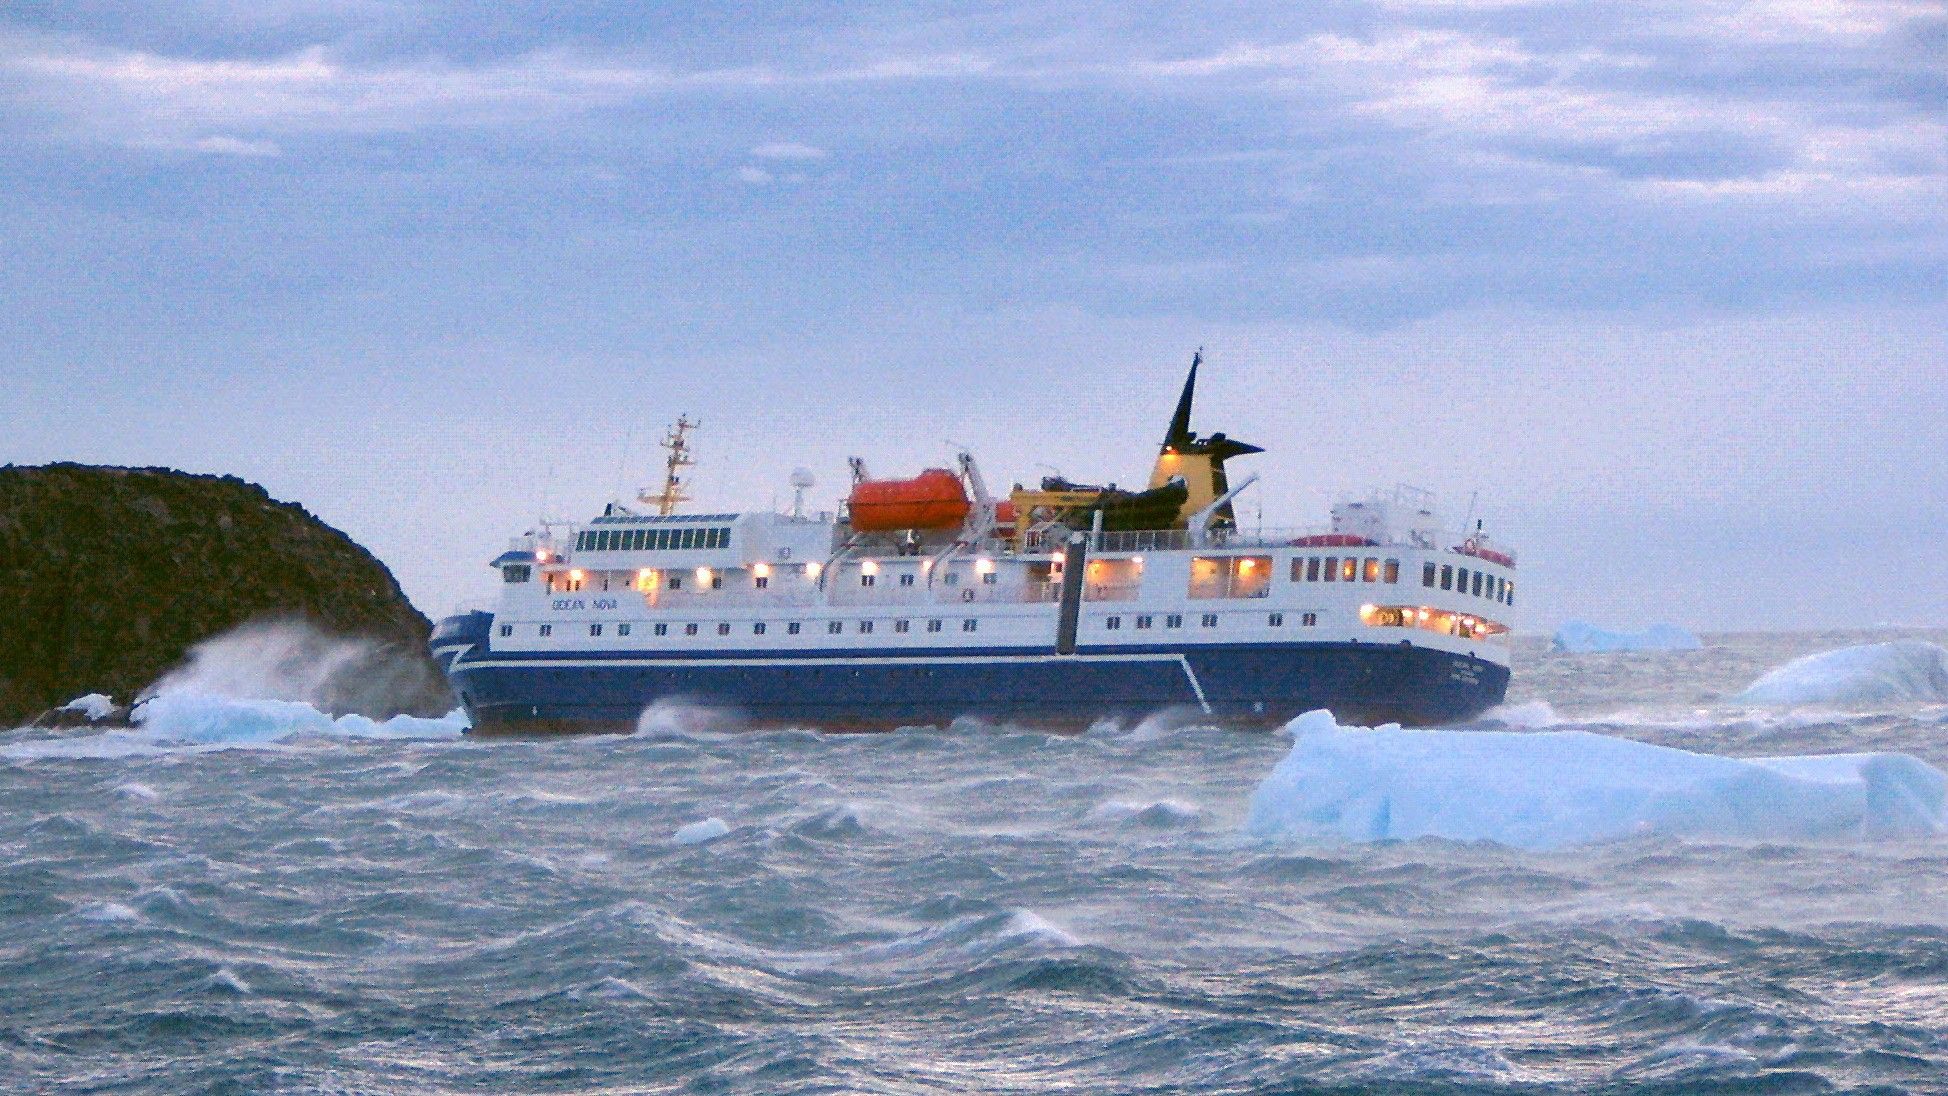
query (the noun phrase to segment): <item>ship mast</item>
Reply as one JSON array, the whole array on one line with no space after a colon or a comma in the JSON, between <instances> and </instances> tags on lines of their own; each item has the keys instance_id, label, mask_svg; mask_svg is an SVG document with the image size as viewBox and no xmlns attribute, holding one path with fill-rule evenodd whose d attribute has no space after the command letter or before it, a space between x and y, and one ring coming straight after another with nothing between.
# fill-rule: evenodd
<instances>
[{"instance_id":1,"label":"ship mast","mask_svg":"<svg viewBox=\"0 0 1948 1096\"><path fill-rule=\"evenodd\" d=\"M670 516L681 503L690 501L690 496L684 492L681 470L696 464L688 439L689 432L699 427L702 423L689 420L686 415L680 415L660 444L668 451L665 481L661 491L655 494L643 493L638 496L641 502L655 504L660 515Z\"/></svg>"}]
</instances>

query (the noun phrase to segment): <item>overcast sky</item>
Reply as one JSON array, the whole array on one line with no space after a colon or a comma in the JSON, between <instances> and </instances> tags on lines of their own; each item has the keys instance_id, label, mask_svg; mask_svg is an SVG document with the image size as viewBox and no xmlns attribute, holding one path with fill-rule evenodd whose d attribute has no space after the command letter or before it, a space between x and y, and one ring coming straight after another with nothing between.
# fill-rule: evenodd
<instances>
[{"instance_id":1,"label":"overcast sky","mask_svg":"<svg viewBox=\"0 0 1948 1096\"><path fill-rule=\"evenodd\" d=\"M1440 490L1457 520L1469 503L1522 554L1525 627L1668 620L1701 629L1948 622L1948 8L1935 0L1772 0L1729 2L960 5L550 3L14 0L0 24L0 462L88 461L235 473L305 505L379 554L429 615L492 590L484 563L541 511L574 518L657 478L653 440L679 411L703 418L699 501L715 509L771 505L794 464L814 468L829 506L852 453L887 475L945 462L952 442L973 446L994 481L1142 479L1192 350L1210 361L1197 425L1268 447L1250 522L1312 524L1337 494L1404 481Z\"/></svg>"}]
</instances>

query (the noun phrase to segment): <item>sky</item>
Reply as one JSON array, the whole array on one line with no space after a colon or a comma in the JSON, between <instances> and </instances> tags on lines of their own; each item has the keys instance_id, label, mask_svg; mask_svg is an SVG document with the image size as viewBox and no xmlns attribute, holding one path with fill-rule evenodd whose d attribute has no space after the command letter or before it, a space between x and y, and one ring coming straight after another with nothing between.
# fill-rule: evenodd
<instances>
[{"instance_id":1,"label":"sky","mask_svg":"<svg viewBox=\"0 0 1948 1096\"><path fill-rule=\"evenodd\" d=\"M1086 4L631 3L12 0L0 21L0 463L91 462L238 474L303 505L373 550L430 616L493 594L488 560L539 516L577 519L660 479L655 441L680 412L700 419L697 503L717 511L787 502L792 468L814 469L821 504L836 503L850 454L884 475L909 474L971 447L992 482L1143 480L1193 350L1207 354L1196 423L1266 447L1246 522L1312 526L1336 497L1403 482L1439 491L1454 522L1471 512L1520 554L1522 628L1669 621L1704 631L1948 622L1948 8L1935 0Z\"/></svg>"}]
</instances>

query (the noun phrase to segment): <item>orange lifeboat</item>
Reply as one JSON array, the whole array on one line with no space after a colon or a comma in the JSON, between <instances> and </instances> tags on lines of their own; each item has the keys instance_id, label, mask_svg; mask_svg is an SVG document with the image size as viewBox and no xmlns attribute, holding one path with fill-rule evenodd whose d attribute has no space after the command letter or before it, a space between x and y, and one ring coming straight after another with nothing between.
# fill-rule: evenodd
<instances>
[{"instance_id":1,"label":"orange lifeboat","mask_svg":"<svg viewBox=\"0 0 1948 1096\"><path fill-rule=\"evenodd\" d=\"M959 477L949 470L936 468L927 470L908 480L866 480L855 485L847 502L853 530L863 532L943 529L958 526L966 519L971 506Z\"/></svg>"}]
</instances>

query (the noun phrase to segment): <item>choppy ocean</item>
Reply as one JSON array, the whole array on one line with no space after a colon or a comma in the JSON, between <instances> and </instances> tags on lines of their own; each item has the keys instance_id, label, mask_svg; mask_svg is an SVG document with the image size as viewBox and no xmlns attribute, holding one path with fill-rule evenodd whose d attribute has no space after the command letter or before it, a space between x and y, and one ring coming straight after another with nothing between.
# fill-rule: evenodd
<instances>
[{"instance_id":1,"label":"choppy ocean","mask_svg":"<svg viewBox=\"0 0 1948 1096\"><path fill-rule=\"evenodd\" d=\"M0 735L0 1083L5 1092L1363 1092L1948 1092L1948 837L1832 841L1712 841L1651 835L1542 852L1436 839L1356 844L1250 837L1243 828L1251 795L1292 745L1286 735L1156 723L1063 737L978 723L881 735L719 734L703 713L660 713L635 737L477 742L447 723L333 723L292 706L201 712L190 733L17 731ZM1935 701L1756 711L1725 702L1766 670L1802 654L1888 637L1841 634L1709 637L1703 651L1565 656L1523 646L1509 709L1480 726L1530 732L1570 727L1726 756L1896 751L1948 768L1948 707Z\"/></svg>"}]
</instances>

